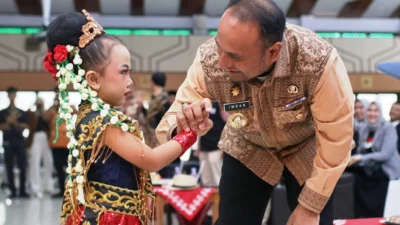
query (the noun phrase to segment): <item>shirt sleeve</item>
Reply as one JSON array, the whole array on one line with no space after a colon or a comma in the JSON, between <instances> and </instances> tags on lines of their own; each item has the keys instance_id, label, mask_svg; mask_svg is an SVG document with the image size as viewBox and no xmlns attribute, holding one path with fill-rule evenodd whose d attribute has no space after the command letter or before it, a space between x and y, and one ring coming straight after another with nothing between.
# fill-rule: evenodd
<instances>
[{"instance_id":1,"label":"shirt sleeve","mask_svg":"<svg viewBox=\"0 0 400 225\"><path fill-rule=\"evenodd\" d=\"M354 95L348 75L343 62L335 50L333 50L318 84L311 99L311 110L316 131L316 155L314 159L313 168L311 176L306 182L298 200L302 206L316 213L320 213L322 211L330 197L341 175L345 169L350 159L351 148L353 140L353 127Z\"/></svg>"},{"instance_id":2,"label":"shirt sleeve","mask_svg":"<svg viewBox=\"0 0 400 225\"><path fill-rule=\"evenodd\" d=\"M18 118L18 122L26 124L28 124L29 121L28 118L27 112L21 110L20 113L21 116Z\"/></svg>"},{"instance_id":3,"label":"shirt sleeve","mask_svg":"<svg viewBox=\"0 0 400 225\"><path fill-rule=\"evenodd\" d=\"M160 122L156 130L156 135L158 139L161 144L166 142L171 139L171 135L177 126L176 121L176 113L181 110L183 103L189 103L202 101L204 98L208 98L210 97L207 91L204 78L204 71L201 64L200 59L200 55L198 51L194 60L187 73L186 78L182 84L179 88L174 102L169 109Z\"/></svg>"},{"instance_id":4,"label":"shirt sleeve","mask_svg":"<svg viewBox=\"0 0 400 225\"><path fill-rule=\"evenodd\" d=\"M6 122L5 112L6 111L2 110L0 112L0 124L2 124Z\"/></svg>"}]
</instances>

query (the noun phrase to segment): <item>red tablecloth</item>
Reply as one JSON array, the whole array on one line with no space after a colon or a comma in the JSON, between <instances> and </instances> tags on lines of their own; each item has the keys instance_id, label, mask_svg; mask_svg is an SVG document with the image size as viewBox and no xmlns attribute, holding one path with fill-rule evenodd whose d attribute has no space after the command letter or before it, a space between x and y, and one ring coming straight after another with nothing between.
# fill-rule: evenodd
<instances>
[{"instance_id":1,"label":"red tablecloth","mask_svg":"<svg viewBox=\"0 0 400 225\"><path fill-rule=\"evenodd\" d=\"M165 188L158 187L154 187L154 191L164 198L176 211L182 215L189 221L193 220L196 216L206 204L214 192L216 188L198 188L191 190L172 190Z\"/></svg>"},{"instance_id":2,"label":"red tablecloth","mask_svg":"<svg viewBox=\"0 0 400 225\"><path fill-rule=\"evenodd\" d=\"M382 223L378 222L382 220L382 218L373 218L371 219L363 219L345 220L336 220L334 221L334 225L382 225Z\"/></svg>"}]
</instances>

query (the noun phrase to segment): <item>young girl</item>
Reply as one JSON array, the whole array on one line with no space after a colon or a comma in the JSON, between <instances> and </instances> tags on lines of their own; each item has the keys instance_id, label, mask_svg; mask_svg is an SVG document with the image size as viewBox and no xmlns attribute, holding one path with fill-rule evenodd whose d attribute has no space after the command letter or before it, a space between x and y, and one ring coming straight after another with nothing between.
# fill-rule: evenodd
<instances>
[{"instance_id":1,"label":"young girl","mask_svg":"<svg viewBox=\"0 0 400 225\"><path fill-rule=\"evenodd\" d=\"M188 132L181 131L170 141L154 149L150 149L147 145L143 144L137 121L134 121L123 114L115 110L113 106L122 106L129 94L132 81L129 75L131 68L130 52L117 37L106 34L103 29L84 9L82 13L72 13L64 14L55 19L49 26L46 41L49 50L44 61L44 65L58 83L60 92L60 105L57 126L65 121L69 140L68 147L69 151L67 171L68 175L62 210L61 220L63 224L72 225L80 224L87 225L99 224L138 225L145 225L150 223L153 195L151 182L148 171L157 171L168 164L181 155L196 142L196 133L193 129ZM71 120L72 109L69 104L67 84L69 84L81 94L82 102L79 108L77 120L74 126Z\"/></svg>"}]
</instances>

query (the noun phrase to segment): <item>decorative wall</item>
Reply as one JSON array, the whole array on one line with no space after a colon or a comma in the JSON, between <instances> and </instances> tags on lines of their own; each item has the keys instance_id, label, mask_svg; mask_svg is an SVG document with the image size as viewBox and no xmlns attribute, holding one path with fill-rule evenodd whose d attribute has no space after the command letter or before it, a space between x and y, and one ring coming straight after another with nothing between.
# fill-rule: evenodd
<instances>
[{"instance_id":1,"label":"decorative wall","mask_svg":"<svg viewBox=\"0 0 400 225\"><path fill-rule=\"evenodd\" d=\"M132 56L132 60L133 72L144 73L155 71L161 71L177 73L185 73L193 60L199 45L210 37L208 36L121 36L121 39L127 44ZM361 39L328 39L337 49L344 61L349 73L376 73L376 64L385 61L400 61L400 38L378 39L369 38ZM45 44L42 44L40 51L34 52L27 52L24 47L26 36L22 35L0 35L0 71L31 72L38 72L43 71L42 66L42 60L45 54L46 50Z\"/></svg>"}]
</instances>

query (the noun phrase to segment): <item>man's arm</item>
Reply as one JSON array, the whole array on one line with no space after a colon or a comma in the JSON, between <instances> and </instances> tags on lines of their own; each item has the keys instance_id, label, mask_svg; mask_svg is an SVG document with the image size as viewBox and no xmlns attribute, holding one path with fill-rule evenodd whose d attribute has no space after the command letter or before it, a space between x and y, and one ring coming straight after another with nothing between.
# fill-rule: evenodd
<instances>
[{"instance_id":1,"label":"man's arm","mask_svg":"<svg viewBox=\"0 0 400 225\"><path fill-rule=\"evenodd\" d=\"M29 125L27 113L28 112L20 111L21 113L20 117L18 118L14 124L16 126L22 129L28 129L30 128Z\"/></svg>"},{"instance_id":2,"label":"man's arm","mask_svg":"<svg viewBox=\"0 0 400 225\"><path fill-rule=\"evenodd\" d=\"M5 114L4 111L0 111L0 131L4 131L4 130L8 129L9 125L9 124L6 117L5 118Z\"/></svg>"},{"instance_id":3,"label":"man's arm","mask_svg":"<svg viewBox=\"0 0 400 225\"><path fill-rule=\"evenodd\" d=\"M182 110L182 104L185 103L201 102L205 98L209 98L209 95L206 89L204 78L204 72L200 60L199 54L198 52L194 60L188 71L187 76L185 80L178 89L176 97L174 102L169 109L160 122L156 130L156 134L158 139L161 144L166 142L171 139L171 136L177 126L176 115L177 112Z\"/></svg>"},{"instance_id":4,"label":"man's arm","mask_svg":"<svg viewBox=\"0 0 400 225\"><path fill-rule=\"evenodd\" d=\"M311 109L316 131L316 155L314 161L313 170L311 176L306 182L298 200L301 205L311 211L317 213L321 212L329 199L334 189L336 184L349 161L350 157L353 134L354 97L353 92L349 78L343 62L334 49L327 64L325 71L320 80L314 92L311 102Z\"/></svg>"}]
</instances>

